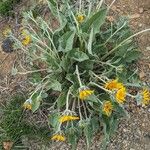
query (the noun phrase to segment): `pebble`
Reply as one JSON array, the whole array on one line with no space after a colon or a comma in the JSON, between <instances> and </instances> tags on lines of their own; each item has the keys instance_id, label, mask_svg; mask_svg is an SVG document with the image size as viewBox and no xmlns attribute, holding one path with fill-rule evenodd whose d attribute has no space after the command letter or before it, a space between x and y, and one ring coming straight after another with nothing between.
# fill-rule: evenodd
<instances>
[{"instance_id":1,"label":"pebble","mask_svg":"<svg viewBox=\"0 0 150 150\"><path fill-rule=\"evenodd\" d=\"M144 9L143 8L139 8L139 13L143 13L144 11Z\"/></svg>"}]
</instances>

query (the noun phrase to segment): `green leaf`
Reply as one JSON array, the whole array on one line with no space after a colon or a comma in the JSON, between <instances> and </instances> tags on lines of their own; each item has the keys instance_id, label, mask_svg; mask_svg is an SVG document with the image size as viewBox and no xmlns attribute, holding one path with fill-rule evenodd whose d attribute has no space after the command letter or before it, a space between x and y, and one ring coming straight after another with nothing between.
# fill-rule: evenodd
<instances>
[{"instance_id":1,"label":"green leaf","mask_svg":"<svg viewBox=\"0 0 150 150\"><path fill-rule=\"evenodd\" d=\"M86 53L83 52L78 49L74 49L68 53L68 57L70 57L70 58L79 62L81 62L89 59L89 58Z\"/></svg>"},{"instance_id":2,"label":"green leaf","mask_svg":"<svg viewBox=\"0 0 150 150\"><path fill-rule=\"evenodd\" d=\"M58 113L52 113L54 114L50 114L49 119L49 124L53 127L56 132L59 126L59 117L60 117Z\"/></svg>"},{"instance_id":3,"label":"green leaf","mask_svg":"<svg viewBox=\"0 0 150 150\"><path fill-rule=\"evenodd\" d=\"M51 11L54 16L57 16L57 14L56 1L54 0L48 0L48 7L49 7Z\"/></svg>"},{"instance_id":4,"label":"green leaf","mask_svg":"<svg viewBox=\"0 0 150 150\"><path fill-rule=\"evenodd\" d=\"M66 27L67 21L66 17L62 14L60 14L59 17L59 21L60 25L59 26L54 32L55 33L57 33L64 29L65 25Z\"/></svg>"},{"instance_id":5,"label":"green leaf","mask_svg":"<svg viewBox=\"0 0 150 150\"><path fill-rule=\"evenodd\" d=\"M11 73L14 77L18 72L18 69L15 67L13 67L11 71Z\"/></svg>"},{"instance_id":6,"label":"green leaf","mask_svg":"<svg viewBox=\"0 0 150 150\"><path fill-rule=\"evenodd\" d=\"M101 9L101 10L97 12L83 24L82 28L83 32L88 32L89 28L92 27L93 27L94 31L94 34L98 33L101 26L104 22L106 17L107 11L107 9Z\"/></svg>"},{"instance_id":7,"label":"green leaf","mask_svg":"<svg viewBox=\"0 0 150 150\"><path fill-rule=\"evenodd\" d=\"M67 52L71 50L72 50L73 46L74 39L75 35L75 32L73 31L69 31L64 34L63 35L59 40L59 49L58 47L59 51Z\"/></svg>"},{"instance_id":8,"label":"green leaf","mask_svg":"<svg viewBox=\"0 0 150 150\"><path fill-rule=\"evenodd\" d=\"M66 79L72 83L73 84L78 82L77 77L75 74L67 74L66 77Z\"/></svg>"},{"instance_id":9,"label":"green leaf","mask_svg":"<svg viewBox=\"0 0 150 150\"><path fill-rule=\"evenodd\" d=\"M87 145L87 149L89 149L93 135L92 133L92 129L90 125L91 124L87 122L86 127L85 125L83 132L84 130L84 134L86 138Z\"/></svg>"},{"instance_id":10,"label":"green leaf","mask_svg":"<svg viewBox=\"0 0 150 150\"><path fill-rule=\"evenodd\" d=\"M93 70L94 61L90 60L86 60L84 61L79 64L81 69L88 70Z\"/></svg>"},{"instance_id":11,"label":"green leaf","mask_svg":"<svg viewBox=\"0 0 150 150\"><path fill-rule=\"evenodd\" d=\"M57 80L53 80L50 84L50 86L49 84L50 88L54 90L55 91L62 91L61 85Z\"/></svg>"},{"instance_id":12,"label":"green leaf","mask_svg":"<svg viewBox=\"0 0 150 150\"><path fill-rule=\"evenodd\" d=\"M76 150L78 137L77 134L78 129L76 129L73 127L70 128L65 130L67 130L66 134L67 132L67 136L68 142L71 144L72 148L71 146L72 150Z\"/></svg>"},{"instance_id":13,"label":"green leaf","mask_svg":"<svg viewBox=\"0 0 150 150\"><path fill-rule=\"evenodd\" d=\"M62 60L60 64L65 71L67 72L72 64L72 62L67 56L63 56L65 57L62 57Z\"/></svg>"},{"instance_id":14,"label":"green leaf","mask_svg":"<svg viewBox=\"0 0 150 150\"><path fill-rule=\"evenodd\" d=\"M136 60L141 56L141 52L140 52L136 50L132 50L132 51L127 52L125 58L126 62L132 63L131 62L135 60Z\"/></svg>"},{"instance_id":15,"label":"green leaf","mask_svg":"<svg viewBox=\"0 0 150 150\"><path fill-rule=\"evenodd\" d=\"M41 94L39 95L36 94L38 93L35 93L32 98L32 111L35 112L39 107L42 100Z\"/></svg>"},{"instance_id":16,"label":"green leaf","mask_svg":"<svg viewBox=\"0 0 150 150\"><path fill-rule=\"evenodd\" d=\"M62 92L56 101L57 101L57 106L59 109L63 107L66 103L66 98L67 92Z\"/></svg>"}]
</instances>

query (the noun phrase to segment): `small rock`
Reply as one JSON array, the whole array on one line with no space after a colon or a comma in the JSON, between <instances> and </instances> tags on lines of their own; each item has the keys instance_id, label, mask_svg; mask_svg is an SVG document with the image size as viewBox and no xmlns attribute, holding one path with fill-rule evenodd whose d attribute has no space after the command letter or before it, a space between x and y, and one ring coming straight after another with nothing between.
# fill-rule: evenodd
<instances>
[{"instance_id":1,"label":"small rock","mask_svg":"<svg viewBox=\"0 0 150 150\"><path fill-rule=\"evenodd\" d=\"M150 50L150 47L146 47L146 50Z\"/></svg>"},{"instance_id":2,"label":"small rock","mask_svg":"<svg viewBox=\"0 0 150 150\"><path fill-rule=\"evenodd\" d=\"M2 50L6 53L10 53L13 52L13 43L14 43L9 37L7 38L3 41L1 46Z\"/></svg>"},{"instance_id":3,"label":"small rock","mask_svg":"<svg viewBox=\"0 0 150 150\"><path fill-rule=\"evenodd\" d=\"M144 11L145 10L141 7L140 9L139 7L139 13L143 13Z\"/></svg>"},{"instance_id":4,"label":"small rock","mask_svg":"<svg viewBox=\"0 0 150 150\"><path fill-rule=\"evenodd\" d=\"M130 15L129 18L131 19L135 19L140 17L140 14L136 13L137 14Z\"/></svg>"}]
</instances>

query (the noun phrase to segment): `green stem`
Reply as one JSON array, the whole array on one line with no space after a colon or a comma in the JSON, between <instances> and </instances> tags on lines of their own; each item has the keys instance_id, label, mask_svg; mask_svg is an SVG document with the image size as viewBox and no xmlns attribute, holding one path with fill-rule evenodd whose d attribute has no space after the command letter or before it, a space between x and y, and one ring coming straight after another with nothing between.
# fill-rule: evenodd
<instances>
[{"instance_id":1,"label":"green stem","mask_svg":"<svg viewBox=\"0 0 150 150\"><path fill-rule=\"evenodd\" d=\"M78 65L76 65L76 72L79 83L80 87L82 87L83 86L80 78L78 67Z\"/></svg>"},{"instance_id":2,"label":"green stem","mask_svg":"<svg viewBox=\"0 0 150 150\"><path fill-rule=\"evenodd\" d=\"M69 109L69 98L70 92L70 88L69 88L66 99L66 108L65 112L67 112Z\"/></svg>"},{"instance_id":3,"label":"green stem","mask_svg":"<svg viewBox=\"0 0 150 150\"><path fill-rule=\"evenodd\" d=\"M106 81L101 78L101 77L97 75L93 72L91 72L95 77L99 79L103 82L106 83Z\"/></svg>"},{"instance_id":4,"label":"green stem","mask_svg":"<svg viewBox=\"0 0 150 150\"><path fill-rule=\"evenodd\" d=\"M99 85L93 82L91 82L88 84L94 85L107 92L111 93L112 92Z\"/></svg>"},{"instance_id":5,"label":"green stem","mask_svg":"<svg viewBox=\"0 0 150 150\"><path fill-rule=\"evenodd\" d=\"M80 120L84 120L83 119L81 112L80 103L80 99L78 97L78 106L79 110Z\"/></svg>"}]
</instances>

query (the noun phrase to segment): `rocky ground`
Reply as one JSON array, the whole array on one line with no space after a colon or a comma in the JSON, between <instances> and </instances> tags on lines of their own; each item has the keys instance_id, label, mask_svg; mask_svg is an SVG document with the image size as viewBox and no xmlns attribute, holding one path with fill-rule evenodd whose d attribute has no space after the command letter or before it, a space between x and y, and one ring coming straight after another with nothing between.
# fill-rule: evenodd
<instances>
[{"instance_id":1,"label":"rocky ground","mask_svg":"<svg viewBox=\"0 0 150 150\"><path fill-rule=\"evenodd\" d=\"M127 105L128 105L130 113L130 119L124 120L119 124L119 128L117 132L111 140L110 144L108 146L108 150L150 150L150 108L144 108L136 106L132 99L130 99ZM117 16L121 15L126 16L130 18L130 25L134 32L136 32L150 27L150 0L116 0L115 4L112 6L110 16L111 18L115 18L117 13ZM4 54L0 49L0 102L8 99L8 97L12 95L14 91L22 89L20 88L25 88L24 84L26 79L24 76L15 76L15 77L11 75L11 71L14 64L20 60L18 54L13 53L9 54ZM139 69L139 73L140 77L145 84L150 86L150 32L138 36L135 40L137 40L139 47L143 54L143 57L139 61L137 65ZM57 143L50 148L44 146L43 145L44 149L55 150L70 150L69 146L61 143ZM102 138L99 133L93 140L92 147L91 145L91 150L98 150L98 147ZM36 143L28 143L30 150L40 150L40 145ZM85 142L81 139L78 145L78 150L85 150ZM12 24L10 20L7 24L5 20L1 20L0 25L1 29L5 28L8 24ZM107 0L106 3L109 4L113 0ZM0 36L0 40L2 41L4 37Z\"/></svg>"}]
</instances>

